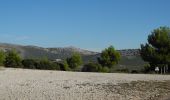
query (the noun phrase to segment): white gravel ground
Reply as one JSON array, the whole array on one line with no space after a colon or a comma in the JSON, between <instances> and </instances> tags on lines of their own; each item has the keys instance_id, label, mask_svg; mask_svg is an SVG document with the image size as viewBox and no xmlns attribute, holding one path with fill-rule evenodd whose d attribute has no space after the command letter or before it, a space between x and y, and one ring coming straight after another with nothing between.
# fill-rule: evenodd
<instances>
[{"instance_id":1,"label":"white gravel ground","mask_svg":"<svg viewBox=\"0 0 170 100\"><path fill-rule=\"evenodd\" d=\"M135 74L131 74L109 73L94 73L72 72L57 71L39 70L18 69L10 68L6 68L1 70L0 71L0 100L129 100L142 100L144 99L140 97L140 94L129 95L125 95L120 93L118 93L118 91L121 87L116 85L123 83L129 83L133 81L161 81L170 80L170 75L163 75ZM123 89L119 92L124 91ZM107 85L107 89L105 88ZM134 90L129 90L132 91Z\"/></svg>"}]
</instances>

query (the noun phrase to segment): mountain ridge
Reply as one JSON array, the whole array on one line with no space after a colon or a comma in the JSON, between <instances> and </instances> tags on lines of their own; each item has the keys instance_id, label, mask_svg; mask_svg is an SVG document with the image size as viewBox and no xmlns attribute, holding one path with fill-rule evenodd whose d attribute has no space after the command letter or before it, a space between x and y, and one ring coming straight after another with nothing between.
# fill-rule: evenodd
<instances>
[{"instance_id":1,"label":"mountain ridge","mask_svg":"<svg viewBox=\"0 0 170 100\"><path fill-rule=\"evenodd\" d=\"M82 49L74 47L65 47L51 48L47 48L36 46L29 45L27 46L15 44L4 43L0 43L0 50L7 51L11 51L9 50L15 49L21 55L23 59L34 59L46 57L50 60L54 60L59 59L63 60L69 57L74 53L77 52L81 54L83 62L86 63L91 62L89 61L97 62L97 58L100 57L101 52L96 52ZM144 62L140 56L140 50L138 49L125 49L121 50L116 50L119 51L121 55L121 59L118 65L115 65L119 68L129 68L131 69L140 68L147 62Z\"/></svg>"},{"instance_id":2,"label":"mountain ridge","mask_svg":"<svg viewBox=\"0 0 170 100\"><path fill-rule=\"evenodd\" d=\"M52 50L66 50L74 52L77 52L81 54L88 55L98 54L101 52L99 52L88 50L83 49L72 46L64 47L44 47L32 45L21 45L17 44L5 43L0 43L0 49L16 49L16 51L19 47L21 48L25 48L23 47L28 48L41 49L48 52L51 51L52 53L56 53L56 52ZM123 49L119 50L116 51L119 51L122 56L127 56L140 55L139 50L140 49Z\"/></svg>"}]
</instances>

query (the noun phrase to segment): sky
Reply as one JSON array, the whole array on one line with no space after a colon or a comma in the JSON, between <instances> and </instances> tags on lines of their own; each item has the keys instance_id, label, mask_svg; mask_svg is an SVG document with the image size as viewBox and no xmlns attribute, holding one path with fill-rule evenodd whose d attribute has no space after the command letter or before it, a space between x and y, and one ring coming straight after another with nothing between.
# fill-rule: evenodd
<instances>
[{"instance_id":1,"label":"sky","mask_svg":"<svg viewBox=\"0 0 170 100\"><path fill-rule=\"evenodd\" d=\"M109 46L112 45L117 49L127 49L140 48L140 44L147 42L147 37L151 32L152 30L161 26L166 26L170 27L170 0L0 0L0 43L9 43L25 45L33 45L45 47L65 47L72 46L84 49L96 51L100 51Z\"/></svg>"}]
</instances>

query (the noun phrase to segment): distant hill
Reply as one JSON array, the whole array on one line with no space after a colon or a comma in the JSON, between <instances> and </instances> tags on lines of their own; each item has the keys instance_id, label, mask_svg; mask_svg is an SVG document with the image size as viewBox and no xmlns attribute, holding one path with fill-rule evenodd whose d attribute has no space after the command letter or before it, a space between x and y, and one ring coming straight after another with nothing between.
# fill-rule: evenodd
<instances>
[{"instance_id":1,"label":"distant hill","mask_svg":"<svg viewBox=\"0 0 170 100\"><path fill-rule=\"evenodd\" d=\"M83 56L94 55L99 53L97 52L96 52L85 50L78 48L73 47L57 48L46 48L35 46L27 46L12 44L4 43L0 43L0 49L4 51L8 51L13 49L20 53L23 58L37 58L48 57L50 59L64 59L71 56L73 53L77 52L81 54Z\"/></svg>"},{"instance_id":2,"label":"distant hill","mask_svg":"<svg viewBox=\"0 0 170 100\"><path fill-rule=\"evenodd\" d=\"M4 51L8 51L14 49L18 52L20 53L23 58L39 58L46 57L50 59L50 60L59 59L66 59L66 58L71 56L74 52L77 52L81 54L83 59L84 63L86 63L90 61L97 61L97 57L100 57L100 53L98 52L91 51L73 47L67 47L63 48L59 47L55 48L46 48L35 46L27 46L12 44L4 43L0 43L0 49ZM121 60L118 66L122 68L131 67L137 68L144 65L145 63L141 58L140 56L139 49L125 49L123 50L118 50L120 53L122 57L121 56Z\"/></svg>"}]
</instances>

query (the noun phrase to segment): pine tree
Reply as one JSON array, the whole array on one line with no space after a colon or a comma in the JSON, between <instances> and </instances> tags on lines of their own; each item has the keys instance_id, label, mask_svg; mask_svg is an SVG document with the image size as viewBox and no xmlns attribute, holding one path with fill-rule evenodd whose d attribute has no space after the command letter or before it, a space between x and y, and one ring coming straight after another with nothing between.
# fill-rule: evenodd
<instances>
[{"instance_id":1,"label":"pine tree","mask_svg":"<svg viewBox=\"0 0 170 100\"><path fill-rule=\"evenodd\" d=\"M170 64L170 28L168 27L161 27L159 28L158 28L154 30L153 31L148 37L148 44L147 42L144 46L144 44L141 45L141 49L140 54L141 52L141 58L142 56L143 60L149 62L149 63L151 66L151 70L152 70L157 66L161 69L161 73L163 69L161 68L164 68L164 73L166 69L165 67L169 64Z\"/></svg>"}]
</instances>

